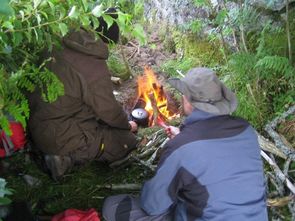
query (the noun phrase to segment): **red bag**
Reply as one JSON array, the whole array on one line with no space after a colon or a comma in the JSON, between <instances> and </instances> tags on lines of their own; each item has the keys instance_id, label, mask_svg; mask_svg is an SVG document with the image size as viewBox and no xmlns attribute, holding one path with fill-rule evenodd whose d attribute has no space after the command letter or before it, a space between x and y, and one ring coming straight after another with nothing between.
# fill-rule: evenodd
<instances>
[{"instance_id":1,"label":"red bag","mask_svg":"<svg viewBox=\"0 0 295 221\"><path fill-rule=\"evenodd\" d=\"M83 211L75 209L68 209L65 211L54 216L51 220L52 221L100 221L99 214L95 209L92 208L87 211Z\"/></svg>"},{"instance_id":2,"label":"red bag","mask_svg":"<svg viewBox=\"0 0 295 221\"><path fill-rule=\"evenodd\" d=\"M23 149L26 143L26 138L24 129L20 123L16 122L10 122L10 129L13 135L9 136L2 130L0 130L0 157L4 157L9 156L16 151Z\"/></svg>"}]
</instances>

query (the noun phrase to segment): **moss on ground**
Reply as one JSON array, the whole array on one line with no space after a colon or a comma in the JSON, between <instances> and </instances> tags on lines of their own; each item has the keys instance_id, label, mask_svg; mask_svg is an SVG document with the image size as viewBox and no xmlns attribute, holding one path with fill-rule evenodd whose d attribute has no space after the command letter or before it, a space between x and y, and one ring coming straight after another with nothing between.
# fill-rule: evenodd
<instances>
[{"instance_id":1,"label":"moss on ground","mask_svg":"<svg viewBox=\"0 0 295 221\"><path fill-rule=\"evenodd\" d=\"M162 69L171 76L176 77L174 76L180 77L176 70L180 71L184 74L191 68L200 66L214 68L219 67L225 63L225 58L221 50L220 51L221 46L219 42L210 42L207 40L199 38L191 34L185 34L177 30L173 30L170 35L167 35L164 42L165 48L168 52L175 51L177 58L173 60L168 60L162 65Z\"/></svg>"},{"instance_id":2,"label":"moss on ground","mask_svg":"<svg viewBox=\"0 0 295 221\"><path fill-rule=\"evenodd\" d=\"M108 196L123 193L138 194L138 191L133 191L127 190L123 191L113 190L98 187L98 185L103 186L110 184L142 183L150 176L147 172L145 168L135 164L131 166L121 169L112 169L105 165L94 161L76 169L67 175L59 182L54 181L45 173L40 170L34 161L30 160L27 153L19 153L11 157L3 160L2 163L7 168L3 169L1 177L3 177L7 180L9 188L13 189L13 194L10 198L14 201L25 201L29 203L35 215L48 215L50 216L70 208L74 208L84 210L91 208L95 208L97 211L101 211L104 198ZM39 185L32 187L27 184L24 178L26 174L38 179L40 183Z\"/></svg>"},{"instance_id":3,"label":"moss on ground","mask_svg":"<svg viewBox=\"0 0 295 221\"><path fill-rule=\"evenodd\" d=\"M122 59L120 54L118 53L114 53L110 54L109 58L107 61L108 66L113 75L113 76L121 78L122 80L126 80L130 78L130 75L126 66L124 63L123 59Z\"/></svg>"}]
</instances>

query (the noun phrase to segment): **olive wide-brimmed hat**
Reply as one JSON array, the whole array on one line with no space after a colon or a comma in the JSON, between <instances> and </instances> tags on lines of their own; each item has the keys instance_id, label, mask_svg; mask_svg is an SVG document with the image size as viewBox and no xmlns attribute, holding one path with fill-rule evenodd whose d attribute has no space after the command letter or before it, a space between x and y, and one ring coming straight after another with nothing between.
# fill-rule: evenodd
<instances>
[{"instance_id":1,"label":"olive wide-brimmed hat","mask_svg":"<svg viewBox=\"0 0 295 221\"><path fill-rule=\"evenodd\" d=\"M184 77L180 79L176 78L169 79L168 82L175 88L184 95L193 106L198 109L207 112L219 115L223 115L230 114L236 110L238 103L237 99L235 94L222 83L217 77L214 71L208 68L198 67L190 70L188 72Z\"/></svg>"}]
</instances>

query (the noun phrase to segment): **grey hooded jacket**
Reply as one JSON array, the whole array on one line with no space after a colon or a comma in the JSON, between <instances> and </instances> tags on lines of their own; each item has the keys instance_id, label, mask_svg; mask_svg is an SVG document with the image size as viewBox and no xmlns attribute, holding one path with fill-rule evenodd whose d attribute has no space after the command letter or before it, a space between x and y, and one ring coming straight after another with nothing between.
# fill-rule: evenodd
<instances>
[{"instance_id":1,"label":"grey hooded jacket","mask_svg":"<svg viewBox=\"0 0 295 221\"><path fill-rule=\"evenodd\" d=\"M173 139L168 142L161 157L156 174L153 178L146 182L143 187L141 197L141 206L148 215L157 215L162 214L170 210L174 211L174 221L264 221L268 220L265 199L265 190L262 161L260 157L260 150L256 135L254 130L245 120L227 115L217 116L201 111L195 110L185 121L180 133Z\"/></svg>"}]
</instances>

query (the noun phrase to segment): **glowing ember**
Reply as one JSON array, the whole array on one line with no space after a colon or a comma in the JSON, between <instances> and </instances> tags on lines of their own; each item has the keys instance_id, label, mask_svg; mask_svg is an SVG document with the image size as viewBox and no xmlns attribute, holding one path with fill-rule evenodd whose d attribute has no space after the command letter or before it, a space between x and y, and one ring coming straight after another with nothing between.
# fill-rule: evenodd
<instances>
[{"instance_id":1,"label":"glowing ember","mask_svg":"<svg viewBox=\"0 0 295 221\"><path fill-rule=\"evenodd\" d=\"M162 118L164 120L171 119L176 116L175 114L168 110L168 104L166 96L162 85L159 84L153 71L151 68L145 67L143 76L138 77L138 92L139 98L140 98L145 101L145 105L144 109L148 112L150 117L150 121L157 121L157 120ZM155 122L151 122L152 125ZM159 112L157 113L154 112Z\"/></svg>"}]
</instances>

